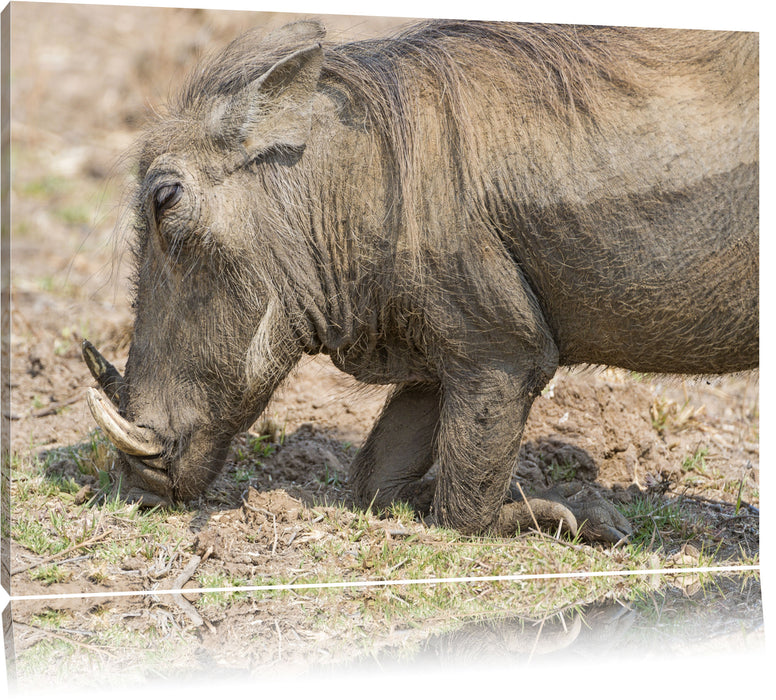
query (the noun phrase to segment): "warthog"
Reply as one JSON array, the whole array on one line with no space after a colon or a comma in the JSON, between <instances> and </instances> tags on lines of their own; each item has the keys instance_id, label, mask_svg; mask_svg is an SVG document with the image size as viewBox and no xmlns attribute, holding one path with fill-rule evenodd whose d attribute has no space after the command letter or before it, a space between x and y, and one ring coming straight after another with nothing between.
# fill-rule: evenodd
<instances>
[{"instance_id":1,"label":"warthog","mask_svg":"<svg viewBox=\"0 0 776 700\"><path fill-rule=\"evenodd\" d=\"M535 499L510 498L510 483L530 405L560 365L612 365L642 372L716 374L758 367L758 40L756 34L446 21L427 21L393 38L328 46L320 22L305 21L286 26L263 40L249 32L195 70L165 114L149 127L139 150L135 219L134 333L124 378L87 343L83 354L107 397L92 388L88 397L96 421L120 450L124 478L147 501L187 501L202 494L223 466L231 438L257 420L276 389L303 354L327 353L339 368L364 382L396 385L354 463L350 480L358 502L382 508L395 501L407 501L432 521L467 532L514 533L520 527L559 521L593 539L615 541L628 534L629 525L611 506L571 504L553 493Z\"/></svg>"}]
</instances>

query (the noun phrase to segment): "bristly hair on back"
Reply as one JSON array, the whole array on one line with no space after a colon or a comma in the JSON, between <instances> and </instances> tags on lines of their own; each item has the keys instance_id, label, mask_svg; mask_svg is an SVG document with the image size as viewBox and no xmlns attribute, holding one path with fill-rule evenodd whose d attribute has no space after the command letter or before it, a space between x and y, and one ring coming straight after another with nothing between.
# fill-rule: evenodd
<instances>
[{"instance_id":1,"label":"bristly hair on back","mask_svg":"<svg viewBox=\"0 0 776 700\"><path fill-rule=\"evenodd\" d=\"M263 38L261 29L248 32L200 64L170 106L171 117L196 113L214 99L235 94L288 54L318 41L326 50L320 85L334 87L358 117L358 123L370 131L396 174L394 203L397 228L408 242L407 250L419 251L417 225L422 189L416 165L424 159L424 144L414 116L422 110L432 91L446 125L441 128L450 143L463 192L483 192L483 184L472 180L467 170L478 171L480 133L470 96L480 83L495 86L492 95L509 91L520 96L521 110L544 115L551 121L593 129L610 118L612 100L640 103L662 70L682 70L682 65L719 60L719 47L730 38L723 32L696 32L704 38L686 47L685 32L678 30L443 20L432 20L411 26L394 36L335 45L324 42L323 25L307 22L307 31L300 34L275 32ZM479 208L481 200L473 200L470 210Z\"/></svg>"},{"instance_id":2,"label":"bristly hair on back","mask_svg":"<svg viewBox=\"0 0 776 700\"><path fill-rule=\"evenodd\" d=\"M450 85L463 65L478 63L492 72L507 65L511 74L519 73L525 89L534 92L539 101L551 110L565 104L586 113L593 113L601 80L622 92L637 94L640 79L633 71L634 64L641 62L647 65L656 60L655 48L660 52L660 61L665 62L665 43L676 41L676 61L684 59L679 33L667 30L471 21L431 20L413 26L393 36L336 45L323 42L324 30L316 40L324 44L327 53L321 79L337 81L351 90L354 98L361 97L367 108L385 102L373 115L376 127L382 115L402 113L386 107L396 107L397 89L407 82L415 82L424 75ZM184 111L208 98L233 94L261 75L280 59L312 42L289 41L288 35L266 36L258 27L242 35L222 50L203 60L186 81L171 106L173 112Z\"/></svg>"}]
</instances>

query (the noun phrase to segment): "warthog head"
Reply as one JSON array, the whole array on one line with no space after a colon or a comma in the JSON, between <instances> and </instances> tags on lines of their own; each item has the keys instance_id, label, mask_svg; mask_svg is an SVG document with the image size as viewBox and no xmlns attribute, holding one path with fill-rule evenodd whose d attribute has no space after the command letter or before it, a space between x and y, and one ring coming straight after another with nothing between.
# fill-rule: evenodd
<instances>
[{"instance_id":1,"label":"warthog head","mask_svg":"<svg viewBox=\"0 0 776 700\"><path fill-rule=\"evenodd\" d=\"M148 129L139 154L138 186L134 203L135 222L134 331L124 378L87 342L83 355L106 396L92 388L87 399L96 421L120 451L125 482L145 493L146 502L162 499L185 501L200 495L222 467L231 438L258 418L275 388L303 353L304 300L292 288L303 271L306 245L299 232L299 201L295 199L295 168L303 154L311 127L312 105L323 59L321 25L304 21L278 31L255 60L262 65L244 65L245 48L256 36L244 36L192 78L169 115Z\"/></svg>"}]
</instances>

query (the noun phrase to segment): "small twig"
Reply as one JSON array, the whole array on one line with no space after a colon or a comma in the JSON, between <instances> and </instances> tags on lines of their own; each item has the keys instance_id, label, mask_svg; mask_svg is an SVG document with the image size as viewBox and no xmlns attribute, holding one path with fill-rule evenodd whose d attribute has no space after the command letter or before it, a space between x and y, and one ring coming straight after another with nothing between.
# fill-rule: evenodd
<instances>
[{"instance_id":1,"label":"small twig","mask_svg":"<svg viewBox=\"0 0 776 700\"><path fill-rule=\"evenodd\" d=\"M659 527L655 518L651 514L647 514L647 516L639 519L648 519L652 524L653 528L649 548L652 549L655 541L655 535L659 538L660 543L660 547L663 547L665 542Z\"/></svg>"},{"instance_id":2,"label":"small twig","mask_svg":"<svg viewBox=\"0 0 776 700\"><path fill-rule=\"evenodd\" d=\"M269 511L265 509L253 506L243 499L243 506L249 510L269 517L270 516L274 517L274 515Z\"/></svg>"},{"instance_id":3,"label":"small twig","mask_svg":"<svg viewBox=\"0 0 776 700\"><path fill-rule=\"evenodd\" d=\"M27 570L39 567L56 560L64 554L93 545L106 537L107 535L112 533L112 530L107 530L102 533L90 539L77 544L72 545L57 553L44 558L41 561L17 568L11 572L11 576L27 571ZM64 562L55 562L57 563L65 563Z\"/></svg>"},{"instance_id":4,"label":"small twig","mask_svg":"<svg viewBox=\"0 0 776 700\"><path fill-rule=\"evenodd\" d=\"M388 590L388 596L398 601L404 605L406 606L410 606L410 603L408 601L392 591Z\"/></svg>"},{"instance_id":5,"label":"small twig","mask_svg":"<svg viewBox=\"0 0 776 700\"><path fill-rule=\"evenodd\" d=\"M34 410L30 410L20 414L5 412L3 414L6 419L14 421L25 420L30 417L35 418L40 418L55 414L61 409L77 402L82 398L80 394L76 394L68 399L50 404L48 406Z\"/></svg>"},{"instance_id":6,"label":"small twig","mask_svg":"<svg viewBox=\"0 0 776 700\"><path fill-rule=\"evenodd\" d=\"M94 555L90 554L86 554L68 558L60 561L55 562L57 565L76 562L84 560L89 559Z\"/></svg>"},{"instance_id":7,"label":"small twig","mask_svg":"<svg viewBox=\"0 0 776 700\"><path fill-rule=\"evenodd\" d=\"M183 570L174 581L172 585L173 589L180 589L191 579L195 572L201 561L201 557L198 555L194 555Z\"/></svg>"},{"instance_id":8,"label":"small twig","mask_svg":"<svg viewBox=\"0 0 776 700\"><path fill-rule=\"evenodd\" d=\"M276 519L275 514L271 513L273 521L274 537L271 553L273 557L276 553L277 546L278 540L278 535Z\"/></svg>"},{"instance_id":9,"label":"small twig","mask_svg":"<svg viewBox=\"0 0 776 700\"><path fill-rule=\"evenodd\" d=\"M530 663L536 652L538 648L546 618L542 618L539 625L539 628L536 635L531 649L526 663Z\"/></svg>"},{"instance_id":10,"label":"small twig","mask_svg":"<svg viewBox=\"0 0 776 700\"><path fill-rule=\"evenodd\" d=\"M94 637L96 633L87 630L73 629L66 628L60 627L59 630L66 633L71 634L76 634L81 635L87 637Z\"/></svg>"},{"instance_id":11,"label":"small twig","mask_svg":"<svg viewBox=\"0 0 776 700\"><path fill-rule=\"evenodd\" d=\"M538 532L543 534L536 518L531 507L527 497L524 492L518 480L515 480L515 483L525 503L535 527Z\"/></svg>"},{"instance_id":12,"label":"small twig","mask_svg":"<svg viewBox=\"0 0 776 700\"><path fill-rule=\"evenodd\" d=\"M402 560L389 568L386 573L391 575L391 573L405 564L409 561L409 557L407 557Z\"/></svg>"},{"instance_id":13,"label":"small twig","mask_svg":"<svg viewBox=\"0 0 776 700\"><path fill-rule=\"evenodd\" d=\"M34 418L39 418L56 414L60 409L73 404L80 400L82 397L79 393L65 400L53 403L46 407L30 412L29 415Z\"/></svg>"},{"instance_id":14,"label":"small twig","mask_svg":"<svg viewBox=\"0 0 776 700\"><path fill-rule=\"evenodd\" d=\"M753 517L753 514L747 513L740 513L737 515L722 515L721 518L725 521L723 522L729 523L734 521L747 519Z\"/></svg>"},{"instance_id":15,"label":"small twig","mask_svg":"<svg viewBox=\"0 0 776 700\"><path fill-rule=\"evenodd\" d=\"M174 601L192 622L196 626L207 625L211 632L215 631L212 625L201 617L192 604L184 598L180 592L176 592L171 595ZM172 587L179 590L191 579L202 560L200 556L194 555L181 573L173 582Z\"/></svg>"},{"instance_id":16,"label":"small twig","mask_svg":"<svg viewBox=\"0 0 776 700\"><path fill-rule=\"evenodd\" d=\"M715 500L696 495L685 493L681 493L673 492L680 498L688 499L713 505L720 507L725 506L732 508L736 508L735 504L727 503L729 502ZM741 507L745 507L750 510L752 514L759 516L759 509L756 507L742 500L740 504Z\"/></svg>"},{"instance_id":17,"label":"small twig","mask_svg":"<svg viewBox=\"0 0 776 700\"><path fill-rule=\"evenodd\" d=\"M663 542L662 535L659 533L657 525L654 519L655 518L651 518L653 526L652 535L651 533L650 543L648 547L649 550L653 550L656 535L660 537L661 543Z\"/></svg>"},{"instance_id":18,"label":"small twig","mask_svg":"<svg viewBox=\"0 0 776 700\"><path fill-rule=\"evenodd\" d=\"M99 646L77 641L69 637L38 626L14 620L13 623L14 627L20 626L29 628L43 634L44 638L49 637L55 638L91 651L102 653L112 658L117 658L114 654ZM65 630L72 633L83 634L94 634L73 630Z\"/></svg>"},{"instance_id":19,"label":"small twig","mask_svg":"<svg viewBox=\"0 0 776 700\"><path fill-rule=\"evenodd\" d=\"M89 651L96 651L106 655L113 659L117 658L114 654L97 645L93 645L77 641L67 636L51 632L47 632L48 635L55 638L69 643L83 648Z\"/></svg>"}]
</instances>

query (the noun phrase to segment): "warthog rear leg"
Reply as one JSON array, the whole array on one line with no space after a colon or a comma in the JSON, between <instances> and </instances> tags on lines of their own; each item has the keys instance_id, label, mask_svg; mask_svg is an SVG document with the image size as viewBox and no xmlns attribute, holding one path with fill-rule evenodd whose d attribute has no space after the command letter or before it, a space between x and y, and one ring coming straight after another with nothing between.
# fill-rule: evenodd
<instances>
[{"instance_id":1,"label":"warthog rear leg","mask_svg":"<svg viewBox=\"0 0 776 700\"><path fill-rule=\"evenodd\" d=\"M379 509L387 508L393 502L407 502L422 514L429 512L435 486L432 480L421 480L432 465L434 457L434 442L440 407L440 389L438 385L420 385L414 384L400 387L388 398L380 416L361 450L356 457L351 468L351 480L357 501L363 508L372 505Z\"/></svg>"}]
</instances>

